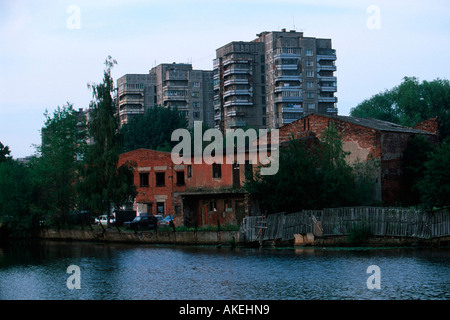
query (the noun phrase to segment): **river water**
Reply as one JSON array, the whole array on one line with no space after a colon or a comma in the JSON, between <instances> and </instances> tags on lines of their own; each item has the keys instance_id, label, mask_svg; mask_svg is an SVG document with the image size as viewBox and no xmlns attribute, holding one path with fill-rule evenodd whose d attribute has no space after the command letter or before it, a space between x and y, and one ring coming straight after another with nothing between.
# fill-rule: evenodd
<instances>
[{"instance_id":1,"label":"river water","mask_svg":"<svg viewBox=\"0 0 450 320\"><path fill-rule=\"evenodd\" d=\"M204 300L308 300L312 299L329 300L450 300L450 249L388 248L380 249L354 248L264 249L244 248L188 247L87 243L41 242L26 242L0 247L0 300ZM74 271L68 267L74 266L79 269ZM367 269L375 265L378 270Z\"/></svg>"}]
</instances>

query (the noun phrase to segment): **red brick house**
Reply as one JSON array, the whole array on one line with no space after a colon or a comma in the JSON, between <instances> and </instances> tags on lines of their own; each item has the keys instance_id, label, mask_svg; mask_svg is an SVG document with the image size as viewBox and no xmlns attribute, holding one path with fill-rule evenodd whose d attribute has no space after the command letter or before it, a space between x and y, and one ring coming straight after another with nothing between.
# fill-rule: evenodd
<instances>
[{"instance_id":1,"label":"red brick house","mask_svg":"<svg viewBox=\"0 0 450 320\"><path fill-rule=\"evenodd\" d=\"M191 164L184 164L176 165L172 162L171 153L146 149L138 149L120 155L119 166L127 161L135 163L134 182L137 187L138 194L135 200L134 209L139 213L173 215L176 225L198 226L224 224L229 223L236 224L247 214L246 203L246 193L241 189L245 179L244 171L247 166L235 164L227 164L225 160L220 164L196 164L193 160Z\"/></svg>"},{"instance_id":2,"label":"red brick house","mask_svg":"<svg viewBox=\"0 0 450 320\"><path fill-rule=\"evenodd\" d=\"M438 143L437 126L437 119L430 119L419 124L414 128L405 127L392 123L375 119L344 116L333 116L312 114L279 128L280 143L288 141L291 137L298 138L313 135L319 138L332 121L342 137L344 150L350 152L347 160L350 164L358 160L365 161L371 158L379 160L379 166L374 173L374 200L385 206L392 206L396 204L401 188L400 176L402 172L402 157L410 139L415 135L424 135L433 143Z\"/></svg>"}]
</instances>

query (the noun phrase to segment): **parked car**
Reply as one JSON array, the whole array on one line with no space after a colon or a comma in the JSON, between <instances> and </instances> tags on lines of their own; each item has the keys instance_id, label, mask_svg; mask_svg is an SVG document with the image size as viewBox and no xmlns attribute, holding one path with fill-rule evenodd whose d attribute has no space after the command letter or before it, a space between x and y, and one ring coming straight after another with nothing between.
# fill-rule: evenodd
<instances>
[{"instance_id":1,"label":"parked car","mask_svg":"<svg viewBox=\"0 0 450 320\"><path fill-rule=\"evenodd\" d=\"M167 226L171 224L169 223L173 221L173 216L171 215L167 215L169 216L164 217L162 220L158 221L158 226Z\"/></svg>"},{"instance_id":2,"label":"parked car","mask_svg":"<svg viewBox=\"0 0 450 320\"><path fill-rule=\"evenodd\" d=\"M134 217L136 218L131 221L125 222L124 225L127 228L136 230L139 229L155 229L157 226L158 221L156 216L150 215L148 216L140 216Z\"/></svg>"},{"instance_id":3,"label":"parked car","mask_svg":"<svg viewBox=\"0 0 450 320\"><path fill-rule=\"evenodd\" d=\"M97 224L107 225L107 215L102 215L97 218L95 218L94 223ZM115 221L114 217L110 217L110 224L114 224L115 222Z\"/></svg>"}]
</instances>

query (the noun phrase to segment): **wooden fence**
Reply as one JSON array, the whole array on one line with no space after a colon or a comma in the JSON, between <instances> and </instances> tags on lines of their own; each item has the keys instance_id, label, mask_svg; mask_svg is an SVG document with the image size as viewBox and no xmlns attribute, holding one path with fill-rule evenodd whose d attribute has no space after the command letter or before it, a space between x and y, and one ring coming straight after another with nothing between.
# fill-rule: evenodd
<instances>
[{"instance_id":1,"label":"wooden fence","mask_svg":"<svg viewBox=\"0 0 450 320\"><path fill-rule=\"evenodd\" d=\"M352 207L351 207L349 208L336 208L320 210L305 210L297 213L287 214L281 213L265 216L255 216L245 217L241 226L241 235L245 241L286 240L294 240L294 234L301 234L312 233L317 236L335 236L349 235L353 228L367 228L375 236L411 237L421 239L429 239L450 236L450 213L447 209L430 213L411 208Z\"/></svg>"}]
</instances>

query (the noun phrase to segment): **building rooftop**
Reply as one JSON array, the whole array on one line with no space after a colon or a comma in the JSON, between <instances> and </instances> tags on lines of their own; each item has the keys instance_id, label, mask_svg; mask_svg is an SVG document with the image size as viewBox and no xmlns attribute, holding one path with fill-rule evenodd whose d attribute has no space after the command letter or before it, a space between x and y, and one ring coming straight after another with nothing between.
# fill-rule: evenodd
<instances>
[{"instance_id":1,"label":"building rooftop","mask_svg":"<svg viewBox=\"0 0 450 320\"><path fill-rule=\"evenodd\" d=\"M409 127L403 126L390 122L372 118L361 118L357 117L345 116L335 115L337 116L326 116L332 118L336 118L342 121L351 123L355 124L374 129L380 131L400 132L409 133L415 133L432 134L432 133L416 129Z\"/></svg>"},{"instance_id":2,"label":"building rooftop","mask_svg":"<svg viewBox=\"0 0 450 320\"><path fill-rule=\"evenodd\" d=\"M347 116L337 115L330 115L318 114L314 113L307 116L301 119L294 121L293 123L301 120L309 117L310 116L315 115L326 118L339 120L345 122L354 124L369 128L380 131L394 132L413 133L418 133L432 135L433 133L409 127L403 126L390 122L372 118L364 118ZM292 124L285 125L286 127Z\"/></svg>"}]
</instances>

